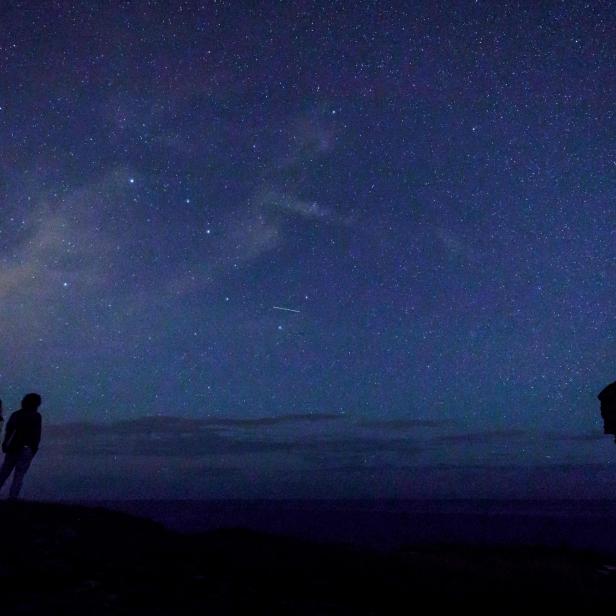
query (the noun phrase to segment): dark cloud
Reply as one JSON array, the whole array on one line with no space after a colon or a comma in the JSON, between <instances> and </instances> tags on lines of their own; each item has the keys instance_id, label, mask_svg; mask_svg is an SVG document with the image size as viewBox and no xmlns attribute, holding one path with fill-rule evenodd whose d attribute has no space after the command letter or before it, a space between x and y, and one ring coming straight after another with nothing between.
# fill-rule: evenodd
<instances>
[{"instance_id":1,"label":"dark cloud","mask_svg":"<svg viewBox=\"0 0 616 616\"><path fill-rule=\"evenodd\" d=\"M592 432L570 433L547 433L546 438L552 441L587 442L594 442L604 440L610 437L602 432L598 431Z\"/></svg>"},{"instance_id":2,"label":"dark cloud","mask_svg":"<svg viewBox=\"0 0 616 616\"><path fill-rule=\"evenodd\" d=\"M460 424L451 420L409 419L393 419L391 420L369 420L363 421L358 424L361 427L398 431L409 430L417 428L446 428L456 426Z\"/></svg>"},{"instance_id":3,"label":"dark cloud","mask_svg":"<svg viewBox=\"0 0 616 616\"><path fill-rule=\"evenodd\" d=\"M190 434L202 430L205 425L204 420L183 417L169 416L145 416L140 418L119 421L108 425L107 428L108 433L127 435L158 434L162 435L184 433Z\"/></svg>"},{"instance_id":4,"label":"dark cloud","mask_svg":"<svg viewBox=\"0 0 616 616\"><path fill-rule=\"evenodd\" d=\"M480 432L471 432L467 433L446 435L435 437L434 441L439 442L453 444L474 444L489 443L511 439L518 440L529 435L529 431L517 429L509 430L496 430Z\"/></svg>"},{"instance_id":5,"label":"dark cloud","mask_svg":"<svg viewBox=\"0 0 616 616\"><path fill-rule=\"evenodd\" d=\"M305 440L297 444L298 448L305 452L316 452L320 454L338 454L342 455L361 454L371 454L385 452L408 452L417 446L417 442L410 439L402 438L369 438L351 435L343 437L323 439L315 439Z\"/></svg>"},{"instance_id":6,"label":"dark cloud","mask_svg":"<svg viewBox=\"0 0 616 616\"><path fill-rule=\"evenodd\" d=\"M105 431L108 427L104 424L98 424L86 422L68 422L60 424L49 424L44 426L44 434L45 438L54 441L66 438L78 438L86 436L95 435Z\"/></svg>"},{"instance_id":7,"label":"dark cloud","mask_svg":"<svg viewBox=\"0 0 616 616\"><path fill-rule=\"evenodd\" d=\"M244 418L193 418L173 416L146 416L138 418L107 423L81 422L72 422L61 424L51 424L45 428L47 434L53 437L103 434L112 435L131 435L135 436L145 434L193 433L214 428L253 428L283 425L299 422L316 423L333 421L343 419L345 415L318 413L310 414L291 414L272 417Z\"/></svg>"},{"instance_id":8,"label":"dark cloud","mask_svg":"<svg viewBox=\"0 0 616 616\"><path fill-rule=\"evenodd\" d=\"M125 445L125 451L128 455L145 456L180 457L194 457L214 455L259 454L292 450L292 445L288 443L261 439L251 439L241 440L233 437L229 437L203 432L195 435L179 437L172 436L155 438L139 438L131 440Z\"/></svg>"},{"instance_id":9,"label":"dark cloud","mask_svg":"<svg viewBox=\"0 0 616 616\"><path fill-rule=\"evenodd\" d=\"M322 414L292 414L273 417L249 418L206 418L198 419L168 416L149 416L110 423L76 422L46 426L45 437L51 450L65 454L91 456L110 456L114 455L176 457L189 457L215 455L253 454L279 452L324 456L339 455L369 455L385 452L410 452L417 444L409 438L386 438L368 437L347 432L333 436L284 436L268 429L303 423L326 424L344 419L345 415ZM268 428L267 434L260 434L260 428Z\"/></svg>"},{"instance_id":10,"label":"dark cloud","mask_svg":"<svg viewBox=\"0 0 616 616\"><path fill-rule=\"evenodd\" d=\"M144 456L157 457L163 459L182 457L187 458L194 458L202 456L262 453L288 450L292 446L287 443L255 439L241 440L233 437L221 436L213 432L202 431L192 435L181 435L170 433L165 435L153 433L148 436L125 433L113 435L105 432L76 435L69 437L64 436L61 440L50 438L44 447L53 455L66 455L90 457L100 456L117 458L118 456L139 457Z\"/></svg>"},{"instance_id":11,"label":"dark cloud","mask_svg":"<svg viewBox=\"0 0 616 616\"><path fill-rule=\"evenodd\" d=\"M490 473L521 473L546 471L567 472L601 471L612 470L612 466L608 463L545 463L526 465L515 463L506 464L500 463L463 463L459 464L445 463L423 464L405 464L377 463L328 465L315 466L314 470L321 472L348 472L359 473L363 472L375 474L386 473L395 473L405 476L409 475L424 476L428 473L446 472L451 473L474 471Z\"/></svg>"},{"instance_id":12,"label":"dark cloud","mask_svg":"<svg viewBox=\"0 0 616 616\"><path fill-rule=\"evenodd\" d=\"M345 419L345 416L340 414L323 414L316 413L312 414L299 414L283 415L275 417L251 418L240 418L236 419L232 418L208 419L204 421L206 425L215 426L248 427L274 426L284 424L300 422L316 423L334 421Z\"/></svg>"},{"instance_id":13,"label":"dark cloud","mask_svg":"<svg viewBox=\"0 0 616 616\"><path fill-rule=\"evenodd\" d=\"M479 494L497 481L519 486L530 477L559 479L565 476L587 477L594 473L605 478L611 471L610 465L600 462L566 462L535 452L532 459L519 456L513 447L504 455L477 446L474 459L468 459L461 447L457 462L453 457L454 445L516 444L520 447L528 433L518 429L469 432L431 436L431 430L448 424L421 420L391 421L338 422L348 416L322 413L243 418L147 416L109 423L79 422L47 426L40 457L37 461L39 489L51 493L56 481L65 493L90 495L115 495L114 490L135 495L173 495L185 497L213 492L231 497L238 494L283 493L290 486L300 494L331 495L359 493L389 494L403 484L423 495L441 494L442 485L458 491L469 482ZM429 433L409 438L394 432L418 426L430 428ZM361 429L373 424L390 428L393 432L380 436L367 434ZM286 429L311 421L318 428L312 433ZM552 435L561 439L572 435Z\"/></svg>"}]
</instances>

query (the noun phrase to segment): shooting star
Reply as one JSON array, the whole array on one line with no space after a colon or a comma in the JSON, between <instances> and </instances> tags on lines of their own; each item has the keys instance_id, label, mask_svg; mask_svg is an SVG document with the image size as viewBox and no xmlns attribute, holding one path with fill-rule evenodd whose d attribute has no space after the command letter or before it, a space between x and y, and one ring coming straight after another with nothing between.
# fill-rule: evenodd
<instances>
[{"instance_id":1,"label":"shooting star","mask_svg":"<svg viewBox=\"0 0 616 616\"><path fill-rule=\"evenodd\" d=\"M286 311L297 313L301 313L300 312L299 310L283 307L277 306L273 306L273 309L281 310Z\"/></svg>"}]
</instances>

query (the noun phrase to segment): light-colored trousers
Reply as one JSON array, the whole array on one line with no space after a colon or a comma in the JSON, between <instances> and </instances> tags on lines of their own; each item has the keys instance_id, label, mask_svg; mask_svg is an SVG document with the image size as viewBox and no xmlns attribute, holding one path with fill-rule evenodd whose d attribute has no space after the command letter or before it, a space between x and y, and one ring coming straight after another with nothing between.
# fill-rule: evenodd
<instances>
[{"instance_id":1,"label":"light-colored trousers","mask_svg":"<svg viewBox=\"0 0 616 616\"><path fill-rule=\"evenodd\" d=\"M14 470L13 478L9 493L10 498L17 498L22 486L24 477L30 465L35 454L32 449L28 447L24 447L20 451L12 453L5 454L4 462L0 468L0 489L4 484L13 470Z\"/></svg>"}]
</instances>

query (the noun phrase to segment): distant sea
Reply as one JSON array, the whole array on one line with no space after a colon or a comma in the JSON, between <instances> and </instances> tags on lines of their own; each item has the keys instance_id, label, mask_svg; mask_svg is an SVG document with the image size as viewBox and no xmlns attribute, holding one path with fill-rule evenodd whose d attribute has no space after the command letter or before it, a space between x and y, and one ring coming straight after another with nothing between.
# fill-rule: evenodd
<instances>
[{"instance_id":1,"label":"distant sea","mask_svg":"<svg viewBox=\"0 0 616 616\"><path fill-rule=\"evenodd\" d=\"M319 542L350 544L388 550L413 546L443 544L494 545L524 545L562 547L606 553L616 558L616 501L582 500L375 500L235 500L213 501L177 500L119 500L115 501L78 501L83 504L118 510L152 519L173 530L188 533L205 532L223 528L241 528L299 538Z\"/></svg>"}]
</instances>

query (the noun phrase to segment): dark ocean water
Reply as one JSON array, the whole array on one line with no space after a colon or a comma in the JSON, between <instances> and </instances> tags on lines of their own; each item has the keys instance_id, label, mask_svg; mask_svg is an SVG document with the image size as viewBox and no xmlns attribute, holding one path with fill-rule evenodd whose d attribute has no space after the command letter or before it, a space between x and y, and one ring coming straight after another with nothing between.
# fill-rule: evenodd
<instances>
[{"instance_id":1,"label":"dark ocean water","mask_svg":"<svg viewBox=\"0 0 616 616\"><path fill-rule=\"evenodd\" d=\"M534 545L591 550L616 556L616 501L534 501L472 500L376 501L350 500L239 500L235 501L147 500L127 501L88 501L81 504L105 507L153 519L176 531L187 532L205 532L222 528L242 528L296 537L319 542L355 544L382 549L394 549L411 545L455 544L490 545Z\"/></svg>"}]
</instances>

